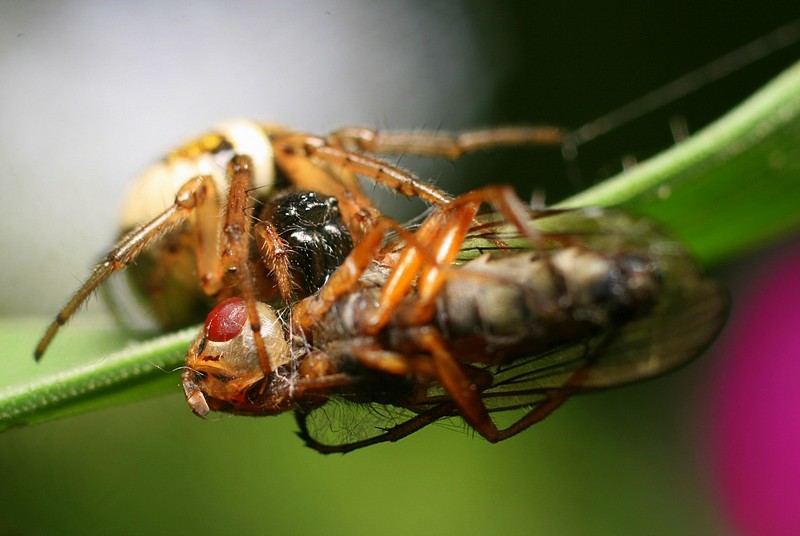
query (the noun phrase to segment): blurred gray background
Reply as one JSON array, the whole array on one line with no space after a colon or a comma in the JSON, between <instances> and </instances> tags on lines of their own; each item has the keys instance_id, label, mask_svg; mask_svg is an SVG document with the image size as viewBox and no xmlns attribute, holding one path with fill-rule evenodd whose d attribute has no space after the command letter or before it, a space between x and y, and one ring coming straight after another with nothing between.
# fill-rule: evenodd
<instances>
[{"instance_id":1,"label":"blurred gray background","mask_svg":"<svg viewBox=\"0 0 800 536\"><path fill-rule=\"evenodd\" d=\"M223 120L242 117L283 123L291 127L321 134L344 125L363 124L397 128L455 128L472 124L486 106L495 81L480 74L493 67L475 39L475 25L458 3L373 3L347 2L154 3L136 6L127 2L5 2L0 8L0 174L4 192L0 207L0 251L0 314L20 314L53 311L117 236L116 217L128 184L148 165L177 144Z\"/></svg>"}]
</instances>

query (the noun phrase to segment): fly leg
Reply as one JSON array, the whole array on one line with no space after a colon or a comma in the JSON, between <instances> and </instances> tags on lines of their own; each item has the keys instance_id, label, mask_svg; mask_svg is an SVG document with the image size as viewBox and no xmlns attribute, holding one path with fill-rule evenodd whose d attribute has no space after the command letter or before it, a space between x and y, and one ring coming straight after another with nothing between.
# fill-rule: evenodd
<instances>
[{"instance_id":1,"label":"fly leg","mask_svg":"<svg viewBox=\"0 0 800 536\"><path fill-rule=\"evenodd\" d=\"M438 380L440 375L435 362L427 354L418 354L400 353L382 348L379 343L356 346L351 349L353 355L361 365L370 370L397 377L413 377L419 385L429 385ZM422 413L407 423L388 430L383 439L372 439L361 447L377 442L398 440L426 425L442 415L438 411L437 406L450 404L446 397L435 399L430 398L427 392L427 388L423 387L419 392L409 394L402 400L395 402L398 406L413 410L422 407L434 408ZM491 387L494 377L485 369L456 364L460 369L460 373L474 390L481 391ZM445 412L450 414L451 409Z\"/></svg>"},{"instance_id":2,"label":"fly leg","mask_svg":"<svg viewBox=\"0 0 800 536\"><path fill-rule=\"evenodd\" d=\"M383 349L376 343L374 346L362 346L353 348L352 352L360 364L372 370L395 376L413 376L425 379L435 379L436 375L435 369L432 367L430 359L422 355L407 355Z\"/></svg>"},{"instance_id":3,"label":"fly leg","mask_svg":"<svg viewBox=\"0 0 800 536\"><path fill-rule=\"evenodd\" d=\"M322 352L314 352L303 360L298 371L300 379L293 383L291 394L291 404L295 409L295 416L299 429L298 434L308 446L322 453L347 452L373 444L389 441L396 441L422 428L444 416L454 414L455 408L451 402L438 403L427 410L394 427L386 429L376 436L354 442L332 445L326 444L315 438L309 429L307 422L309 415L328 400L332 391L341 390L353 392L358 389L358 383L362 380L361 376L339 372L335 362ZM352 350L360 362L368 368L402 376L409 374L423 375L432 379L433 371L429 358L422 356L405 356L383 351L378 347L362 346Z\"/></svg>"}]
</instances>

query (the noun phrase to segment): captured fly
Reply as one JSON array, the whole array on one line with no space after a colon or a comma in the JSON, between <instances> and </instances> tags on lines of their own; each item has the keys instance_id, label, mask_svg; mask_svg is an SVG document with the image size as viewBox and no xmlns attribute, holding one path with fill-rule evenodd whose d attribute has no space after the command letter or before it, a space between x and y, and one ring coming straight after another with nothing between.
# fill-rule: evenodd
<instances>
[{"instance_id":1,"label":"captured fly","mask_svg":"<svg viewBox=\"0 0 800 536\"><path fill-rule=\"evenodd\" d=\"M663 235L651 222L616 211L597 209L559 210L528 210L509 187L489 187L463 195L435 209L415 228L404 228L384 218L358 243L342 265L320 290L280 313L263 303L257 305L260 335L267 349L268 365L259 360L244 300L235 297L214 307L188 355L182 383L191 409L202 417L212 410L255 416L294 411L306 444L322 452L343 452L385 441L396 441L442 418L459 417L488 441L502 441L544 418L573 395L645 379L679 366L699 354L714 338L726 319L727 295L717 283L703 277L681 246ZM478 213L483 204L491 205L492 211Z\"/></svg>"}]
</instances>

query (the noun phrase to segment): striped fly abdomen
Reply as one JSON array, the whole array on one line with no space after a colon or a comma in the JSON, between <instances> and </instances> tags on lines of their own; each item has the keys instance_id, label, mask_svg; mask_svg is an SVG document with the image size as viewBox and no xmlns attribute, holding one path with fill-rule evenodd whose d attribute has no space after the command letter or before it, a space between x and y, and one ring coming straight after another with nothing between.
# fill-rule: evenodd
<instances>
[{"instance_id":1,"label":"striped fly abdomen","mask_svg":"<svg viewBox=\"0 0 800 536\"><path fill-rule=\"evenodd\" d=\"M630 254L612 255L580 247L572 247L552 252L520 254L506 256L483 255L461 266L446 283L437 301L437 323L448 342L456 349L462 348L474 352L477 344L486 355L504 358L523 352L527 354L545 350L561 343L591 336L614 325L648 312L658 295L661 280L658 267L645 256Z\"/></svg>"}]
</instances>

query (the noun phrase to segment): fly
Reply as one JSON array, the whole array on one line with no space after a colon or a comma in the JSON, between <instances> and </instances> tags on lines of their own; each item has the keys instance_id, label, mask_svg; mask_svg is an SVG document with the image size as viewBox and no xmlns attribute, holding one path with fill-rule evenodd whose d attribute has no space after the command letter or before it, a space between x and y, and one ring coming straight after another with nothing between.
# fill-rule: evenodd
<instances>
[{"instance_id":1,"label":"fly","mask_svg":"<svg viewBox=\"0 0 800 536\"><path fill-rule=\"evenodd\" d=\"M213 410L248 415L271 415L293 410L306 444L322 452L344 452L384 441L396 441L442 418L458 417L491 443L503 440L542 420L571 396L649 378L679 366L700 353L715 337L726 318L727 296L717 283L702 277L686 252L649 222L620 212L597 209L567 210L528 210L509 187L491 187L471 192L434 209L418 227L409 230L384 218L358 243L342 265L319 291L281 312L259 302L260 335L270 349L270 373L265 375L257 358L252 331L246 328L245 302L235 299L221 304L208 315L204 329L190 349L182 381L191 410L203 417ZM490 212L477 213L484 203L493 207ZM349 419L335 419L338 414L358 415Z\"/></svg>"}]
</instances>

